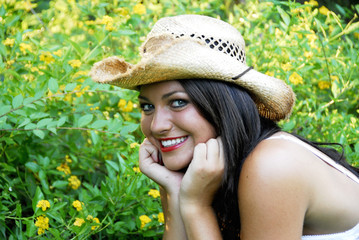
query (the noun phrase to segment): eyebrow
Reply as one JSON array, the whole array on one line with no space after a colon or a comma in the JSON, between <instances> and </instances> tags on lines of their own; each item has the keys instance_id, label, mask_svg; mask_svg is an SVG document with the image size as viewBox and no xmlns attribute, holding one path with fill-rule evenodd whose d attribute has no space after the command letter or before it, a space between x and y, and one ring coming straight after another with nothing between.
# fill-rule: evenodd
<instances>
[{"instance_id":1,"label":"eyebrow","mask_svg":"<svg viewBox=\"0 0 359 240\"><path fill-rule=\"evenodd\" d=\"M178 93L184 93L184 91L174 91L167 93L163 95L161 99L165 99L170 97L172 95ZM149 99L141 95L139 95L138 98L146 101L149 101Z\"/></svg>"}]
</instances>

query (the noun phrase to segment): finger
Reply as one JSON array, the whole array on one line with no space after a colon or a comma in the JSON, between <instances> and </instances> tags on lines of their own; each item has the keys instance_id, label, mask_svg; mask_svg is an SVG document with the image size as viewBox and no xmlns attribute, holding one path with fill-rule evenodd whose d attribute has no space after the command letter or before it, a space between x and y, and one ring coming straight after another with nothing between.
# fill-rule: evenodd
<instances>
[{"instance_id":1,"label":"finger","mask_svg":"<svg viewBox=\"0 0 359 240\"><path fill-rule=\"evenodd\" d=\"M217 137L217 141L219 146L219 158L223 165L224 167L224 150L223 143L221 137Z\"/></svg>"},{"instance_id":2,"label":"finger","mask_svg":"<svg viewBox=\"0 0 359 240\"><path fill-rule=\"evenodd\" d=\"M141 145L140 148L139 152L139 156L140 160L142 159L153 158L151 159L155 162L158 162L158 151L157 147L156 147L147 139L145 139Z\"/></svg>"},{"instance_id":3,"label":"finger","mask_svg":"<svg viewBox=\"0 0 359 240\"><path fill-rule=\"evenodd\" d=\"M194 149L193 158L192 162L196 163L199 162L199 163L206 160L207 154L207 148L206 144L202 143L200 143L196 145Z\"/></svg>"},{"instance_id":4,"label":"finger","mask_svg":"<svg viewBox=\"0 0 359 240\"><path fill-rule=\"evenodd\" d=\"M209 163L212 163L216 164L218 160L217 160L219 157L219 145L217 140L215 139L210 139L206 142L207 150L207 159Z\"/></svg>"}]
</instances>

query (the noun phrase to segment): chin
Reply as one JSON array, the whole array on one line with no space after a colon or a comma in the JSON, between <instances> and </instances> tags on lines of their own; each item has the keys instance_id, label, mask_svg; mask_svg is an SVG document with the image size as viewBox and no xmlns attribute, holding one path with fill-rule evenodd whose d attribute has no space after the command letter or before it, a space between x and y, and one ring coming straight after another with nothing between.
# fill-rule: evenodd
<instances>
[{"instance_id":1,"label":"chin","mask_svg":"<svg viewBox=\"0 0 359 240\"><path fill-rule=\"evenodd\" d=\"M164 164L166 168L172 171L183 171L183 170L188 168L189 163L187 164L175 164L167 163L167 165L165 161L164 160Z\"/></svg>"}]
</instances>

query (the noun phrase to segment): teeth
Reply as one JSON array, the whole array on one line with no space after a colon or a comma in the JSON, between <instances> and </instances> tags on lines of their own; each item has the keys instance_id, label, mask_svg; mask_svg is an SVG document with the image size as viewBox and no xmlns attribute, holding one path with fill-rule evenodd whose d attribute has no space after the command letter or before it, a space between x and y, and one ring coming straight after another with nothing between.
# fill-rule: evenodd
<instances>
[{"instance_id":1,"label":"teeth","mask_svg":"<svg viewBox=\"0 0 359 240\"><path fill-rule=\"evenodd\" d=\"M165 147L170 147L181 143L185 141L186 139L186 137L180 137L182 138L172 139L174 140L169 140L161 141L162 146Z\"/></svg>"}]
</instances>

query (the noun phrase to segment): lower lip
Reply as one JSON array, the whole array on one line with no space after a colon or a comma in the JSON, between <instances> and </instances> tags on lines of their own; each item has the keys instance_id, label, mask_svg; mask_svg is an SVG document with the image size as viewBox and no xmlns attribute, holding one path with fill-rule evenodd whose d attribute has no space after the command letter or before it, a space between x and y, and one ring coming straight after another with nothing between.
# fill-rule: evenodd
<instances>
[{"instance_id":1,"label":"lower lip","mask_svg":"<svg viewBox=\"0 0 359 240\"><path fill-rule=\"evenodd\" d=\"M161 147L161 151L164 152L169 152L175 150L179 148L186 142L188 138L186 139L182 142L173 146L169 147Z\"/></svg>"}]
</instances>

